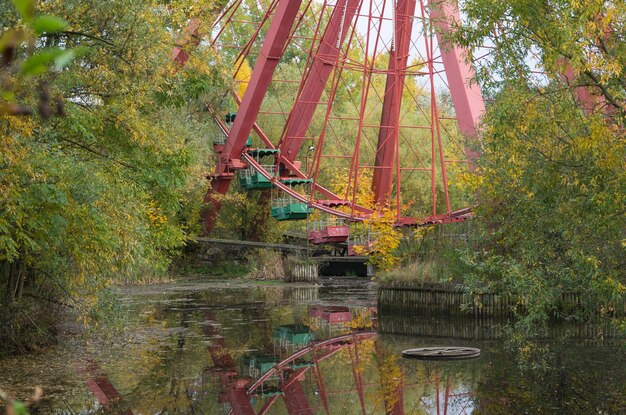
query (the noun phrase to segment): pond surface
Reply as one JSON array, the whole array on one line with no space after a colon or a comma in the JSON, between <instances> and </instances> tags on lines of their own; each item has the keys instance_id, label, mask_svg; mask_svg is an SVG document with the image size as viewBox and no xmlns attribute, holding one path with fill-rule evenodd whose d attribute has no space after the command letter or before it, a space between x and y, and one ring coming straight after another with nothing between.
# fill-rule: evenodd
<instances>
[{"instance_id":1,"label":"pond surface","mask_svg":"<svg viewBox=\"0 0 626 415\"><path fill-rule=\"evenodd\" d=\"M552 339L520 351L511 351L492 322L453 321L423 317L387 317L377 315L374 286L360 279L325 279L323 286L257 285L244 282L191 282L117 290L125 319L122 329L101 328L88 336L67 336L59 345L45 353L0 361L0 388L25 399L37 384L45 390L39 414L290 414L421 414L444 415L469 414L626 414L626 361L622 339ZM479 359L443 362L409 360L401 358L401 350L417 347L462 345L481 348Z\"/></svg>"}]
</instances>

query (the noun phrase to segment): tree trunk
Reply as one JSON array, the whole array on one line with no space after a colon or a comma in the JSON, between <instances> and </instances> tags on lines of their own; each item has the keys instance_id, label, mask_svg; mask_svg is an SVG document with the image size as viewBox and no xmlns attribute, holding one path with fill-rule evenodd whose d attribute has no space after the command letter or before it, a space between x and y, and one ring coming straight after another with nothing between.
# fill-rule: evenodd
<instances>
[{"instance_id":1,"label":"tree trunk","mask_svg":"<svg viewBox=\"0 0 626 415\"><path fill-rule=\"evenodd\" d=\"M6 280L5 291L5 298L8 306L16 301L20 301L21 299L24 285L25 275L23 264L19 261L12 262L2 261L0 268L0 274L3 280Z\"/></svg>"},{"instance_id":2,"label":"tree trunk","mask_svg":"<svg viewBox=\"0 0 626 415\"><path fill-rule=\"evenodd\" d=\"M2 261L2 271L3 279L6 281L5 292L6 305L10 305L13 301L14 280L13 273L13 263L6 261Z\"/></svg>"},{"instance_id":3,"label":"tree trunk","mask_svg":"<svg viewBox=\"0 0 626 415\"><path fill-rule=\"evenodd\" d=\"M18 275L15 299L19 302L21 302L24 285L26 278L26 270L24 265L22 262L18 262Z\"/></svg>"}]
</instances>

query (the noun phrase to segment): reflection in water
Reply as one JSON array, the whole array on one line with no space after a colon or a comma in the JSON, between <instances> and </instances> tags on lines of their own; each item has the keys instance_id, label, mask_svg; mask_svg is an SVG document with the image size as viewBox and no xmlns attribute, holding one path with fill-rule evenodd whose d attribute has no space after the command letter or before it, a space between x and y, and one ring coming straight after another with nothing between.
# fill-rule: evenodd
<instances>
[{"instance_id":1,"label":"reflection in water","mask_svg":"<svg viewBox=\"0 0 626 415\"><path fill-rule=\"evenodd\" d=\"M507 350L496 329L466 322L377 316L373 292L346 279L321 287L197 285L133 288L124 292L124 303L128 305L128 322L126 330L107 337L105 331L91 341L60 347L29 366L14 360L0 362L0 388L30 393L29 383L41 384L48 390L63 384L64 388L49 394L44 413L80 414L222 414L227 415L294 414L425 414L436 415L473 414L625 414L626 365L619 341L580 340L549 344L548 369L518 369L514 355ZM482 348L482 357L472 361L446 362L425 362L401 359L402 349L433 345L462 345ZM67 360L78 361L78 368L67 368Z\"/></svg>"},{"instance_id":2,"label":"reflection in water","mask_svg":"<svg viewBox=\"0 0 626 415\"><path fill-rule=\"evenodd\" d=\"M107 412L124 414L125 415L133 415L132 410L124 407L124 403L122 397L117 390L112 384L105 373L102 372L95 361L89 361L87 366L83 368L78 368L77 372L81 374L84 378L85 384L90 392L94 395L98 402Z\"/></svg>"}]
</instances>

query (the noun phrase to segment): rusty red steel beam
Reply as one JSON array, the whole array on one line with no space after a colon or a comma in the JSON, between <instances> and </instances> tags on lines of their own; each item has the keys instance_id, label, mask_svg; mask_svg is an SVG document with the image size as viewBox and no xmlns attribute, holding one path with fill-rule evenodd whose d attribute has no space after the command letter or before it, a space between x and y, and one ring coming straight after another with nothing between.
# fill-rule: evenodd
<instances>
[{"instance_id":1,"label":"rusty red steel beam","mask_svg":"<svg viewBox=\"0 0 626 415\"><path fill-rule=\"evenodd\" d=\"M247 138L254 126L264 97L271 82L275 70L282 56L289 38L292 27L296 19L302 0L281 0L278 4L260 52L255 63L249 82L239 107L238 114L227 138L224 150L220 155L214 176L204 201L212 206L203 211L204 232L209 233L213 227L221 206L219 198L227 192L233 177L233 170L244 167L240 159L246 144Z\"/></svg>"},{"instance_id":2,"label":"rusty red steel beam","mask_svg":"<svg viewBox=\"0 0 626 415\"><path fill-rule=\"evenodd\" d=\"M344 43L361 0L340 0L334 8L327 26L315 54L300 94L297 99L291 111L286 130L281 145L281 152L284 158L292 162L296 159L305 137L308 128L311 122L331 73L338 62L342 44Z\"/></svg>"},{"instance_id":3,"label":"rusty red steel beam","mask_svg":"<svg viewBox=\"0 0 626 415\"><path fill-rule=\"evenodd\" d=\"M198 30L200 26L200 21L195 18L190 20L186 28L186 33L187 39L179 46L174 47L172 54L172 60L177 63L181 67L185 65L189 59L189 53L184 49L190 45L194 47L198 45L200 42L199 34Z\"/></svg>"},{"instance_id":4,"label":"rusty red steel beam","mask_svg":"<svg viewBox=\"0 0 626 415\"><path fill-rule=\"evenodd\" d=\"M221 200L222 200L221 196L226 194L229 188L234 175L233 173L221 173L218 179L217 175L212 177L210 186L203 200L205 206L203 208L201 212L204 234L209 234L213 228L222 205Z\"/></svg>"},{"instance_id":5,"label":"rusty red steel beam","mask_svg":"<svg viewBox=\"0 0 626 415\"><path fill-rule=\"evenodd\" d=\"M211 230L220 207L220 195L226 193L233 178L233 171L245 165L240 159L249 133L253 129L268 141L256 123L259 110L275 69L283 53L302 0L276 0L278 4L266 38L256 63L247 92L242 100L239 112L245 117L237 117L220 158L211 186L205 197L205 203L211 204L213 208L203 212L205 232ZM331 18L332 24L327 26L324 37L334 38L337 43L322 42L302 91L302 102L291 111L296 120L287 129L307 130L320 98L313 99L317 94L321 95L327 81L332 65L323 55L337 63L341 44L345 38L352 19L356 16L358 0L343 0L344 7L340 17L337 6ZM476 136L477 123L484 110L484 104L478 87L470 82L473 72L471 67L463 58L465 51L455 46L451 47L443 45L442 56L461 130L468 137ZM458 10L453 1L432 5L431 17L438 30L437 35L441 44L440 32L449 30L451 21L458 20ZM289 155L281 154L279 158L288 170L301 176L298 166L293 163L304 138L296 132L295 140L287 140ZM187 44L198 45L198 19L192 19L187 28L188 35ZM182 46L173 50L173 59L182 66L190 58ZM327 196L332 193L316 184L316 190ZM398 8L402 9L408 1L414 4L414 0L399 0ZM475 156L467 149L470 165ZM396 38L410 40L410 34ZM367 216L369 209L362 209ZM388 129L390 123L382 123ZM289 132L284 137L289 138Z\"/></svg>"},{"instance_id":6,"label":"rusty red steel beam","mask_svg":"<svg viewBox=\"0 0 626 415\"><path fill-rule=\"evenodd\" d=\"M272 408L273 410L273 406L276 400L278 400L279 396L275 395L276 396L271 396L265 403L264 405L259 412L258 415L267 415Z\"/></svg>"},{"instance_id":7,"label":"rusty red steel beam","mask_svg":"<svg viewBox=\"0 0 626 415\"><path fill-rule=\"evenodd\" d=\"M221 156L222 164L220 170L227 169L233 160L238 160L242 153L249 135L257 118L263 99L271 82L274 72L282 56L302 0L281 0L278 5L274 16L272 20L260 52L255 63L248 85L226 143L224 151Z\"/></svg>"},{"instance_id":8,"label":"rusty red steel beam","mask_svg":"<svg viewBox=\"0 0 626 415\"><path fill-rule=\"evenodd\" d=\"M422 218L418 221L414 218L400 218L395 225L397 227L416 227L437 224L441 224L462 222L474 216L470 208L463 208L457 210L441 214L428 216L429 217Z\"/></svg>"},{"instance_id":9,"label":"rusty red steel beam","mask_svg":"<svg viewBox=\"0 0 626 415\"><path fill-rule=\"evenodd\" d=\"M90 360L87 367L81 368L79 366L78 370L85 378L85 384L90 391L96 398L103 408L108 409L113 406L118 405L122 402L123 398L118 391L110 381L107 375L103 373L94 360ZM131 409L127 409L120 413L123 415L133 415L133 411Z\"/></svg>"},{"instance_id":10,"label":"rusty red steel beam","mask_svg":"<svg viewBox=\"0 0 626 415\"><path fill-rule=\"evenodd\" d=\"M211 342L208 347L208 351L215 368L218 368L223 390L222 396L230 403L233 415L257 415L248 396L246 386L250 383L250 379L243 379L239 377L234 360L227 348L224 337L220 335L220 327L216 324L205 324L203 327L203 334L211 338ZM210 313L206 313L207 320L214 320L214 316Z\"/></svg>"},{"instance_id":11,"label":"rusty red steel beam","mask_svg":"<svg viewBox=\"0 0 626 415\"><path fill-rule=\"evenodd\" d=\"M579 86L574 87L573 92L574 98L577 104L586 115L590 115L598 106L600 104L607 105L603 96L597 94L593 94L589 86ZM559 61L566 66L560 77L563 82L570 86L575 85L580 83L579 77L575 73L571 63L567 58L564 57ZM613 29L609 26L603 30L603 40L607 41L613 33ZM601 41L599 38L594 41L596 48L602 48ZM597 24L600 24L600 19L605 16L602 14L598 14L595 19ZM609 104L608 107L609 112L611 111L611 107Z\"/></svg>"},{"instance_id":12,"label":"rusty red steel beam","mask_svg":"<svg viewBox=\"0 0 626 415\"><path fill-rule=\"evenodd\" d=\"M478 125L485 111L483 96L479 86L472 80L475 74L472 66L467 60L467 51L460 46L451 44L443 39L443 33L450 32L452 24L460 21L458 5L455 0L440 1L436 0L429 0L430 10L430 18L436 29L436 35L439 46L449 88L461 133L468 139L476 139L478 135ZM465 150L472 171L475 161L479 154L467 146Z\"/></svg>"},{"instance_id":13,"label":"rusty red steel beam","mask_svg":"<svg viewBox=\"0 0 626 415\"><path fill-rule=\"evenodd\" d=\"M372 190L374 194L376 204L382 206L388 205L393 183L393 169L398 143L398 133L404 83L410 48L414 14L417 0L399 0L395 9L395 45L390 52L384 97L375 161L375 166L372 183Z\"/></svg>"},{"instance_id":14,"label":"rusty red steel beam","mask_svg":"<svg viewBox=\"0 0 626 415\"><path fill-rule=\"evenodd\" d=\"M307 397L302 384L304 380L305 372L306 368L294 373L293 373L283 387L283 398L289 415L313 415L313 411Z\"/></svg>"},{"instance_id":15,"label":"rusty red steel beam","mask_svg":"<svg viewBox=\"0 0 626 415\"><path fill-rule=\"evenodd\" d=\"M228 398L231 405L233 415L257 415L253 407L249 397L245 386L249 383L247 380L239 379L230 387L227 393Z\"/></svg>"}]
</instances>

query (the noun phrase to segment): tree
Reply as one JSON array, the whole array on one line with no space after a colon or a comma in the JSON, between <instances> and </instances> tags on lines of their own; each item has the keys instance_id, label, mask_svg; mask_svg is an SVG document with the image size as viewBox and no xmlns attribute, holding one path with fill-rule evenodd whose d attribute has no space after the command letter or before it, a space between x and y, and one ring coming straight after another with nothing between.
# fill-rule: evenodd
<instances>
[{"instance_id":1,"label":"tree","mask_svg":"<svg viewBox=\"0 0 626 415\"><path fill-rule=\"evenodd\" d=\"M222 91L220 65L208 65L214 58L210 52L199 47L186 67L181 70L170 60L172 48L189 18L198 16L210 21L212 1L177 1L174 7L159 1L93 0L55 1L42 2L36 11L36 1L16 1L15 5L37 16L48 15L65 23L55 32L41 32L38 41L15 43L15 61L24 65L47 50L58 50L58 56L79 48L84 52L67 67L46 65L38 74L6 72L3 76L12 80L11 98L25 107L36 107L40 93L32 83L45 82L50 96L62 96L64 117L46 119L45 115L27 117L5 112L0 115L0 248L1 326L0 337L5 345L32 346L34 341L28 334L47 333L55 321L52 309L71 306L83 318L87 317L111 280L137 280L166 271L171 257L184 242L191 222L181 215L181 200L185 194L195 193L203 182L192 175L203 169L201 160L207 153L209 132L204 124L203 102ZM13 10L2 17L4 25L19 31L29 23ZM2 43L2 53L7 52L7 43Z\"/></svg>"},{"instance_id":2,"label":"tree","mask_svg":"<svg viewBox=\"0 0 626 415\"><path fill-rule=\"evenodd\" d=\"M545 322L549 315L564 311L558 307L562 293L580 292L583 305L575 311L575 317L611 316L623 303L626 292L626 140L625 132L626 58L624 47L626 8L623 2L535 1L519 0L508 2L469 0L463 6L469 22L454 33L453 39L470 48L491 43L490 59L479 67L478 79L494 98L484 118L482 131L483 149L478 174L468 181L477 196L477 216L486 229L481 250L470 255L468 261L474 272L467 281L476 289L495 289L516 294L529 310L525 322Z\"/></svg>"}]
</instances>

